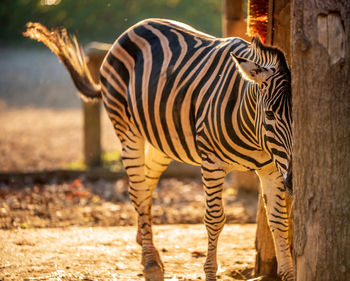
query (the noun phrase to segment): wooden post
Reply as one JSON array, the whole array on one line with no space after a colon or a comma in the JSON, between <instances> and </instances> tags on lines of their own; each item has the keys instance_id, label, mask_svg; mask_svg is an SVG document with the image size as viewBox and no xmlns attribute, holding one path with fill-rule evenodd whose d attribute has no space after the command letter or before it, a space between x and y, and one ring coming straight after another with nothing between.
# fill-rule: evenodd
<instances>
[{"instance_id":1,"label":"wooden post","mask_svg":"<svg viewBox=\"0 0 350 281\"><path fill-rule=\"evenodd\" d=\"M271 45L276 46L283 50L286 56L287 60L290 66L291 61L290 42L291 44L290 35L290 30L291 8L291 0L269 0L269 20L268 29L267 44Z\"/></svg>"},{"instance_id":2,"label":"wooden post","mask_svg":"<svg viewBox=\"0 0 350 281\"><path fill-rule=\"evenodd\" d=\"M243 14L243 0L224 0L224 4L222 22L223 33L223 37L228 37L233 36L242 38L246 40L252 39L247 35L247 26L246 21Z\"/></svg>"},{"instance_id":3,"label":"wooden post","mask_svg":"<svg viewBox=\"0 0 350 281\"><path fill-rule=\"evenodd\" d=\"M101 166L101 143L100 139L101 135L100 116L100 101L86 102L82 101L83 110L84 130L84 158L85 164L88 169L90 168L97 167Z\"/></svg>"},{"instance_id":4,"label":"wooden post","mask_svg":"<svg viewBox=\"0 0 350 281\"><path fill-rule=\"evenodd\" d=\"M101 106L100 101L86 102L82 101L83 110L84 130L84 159L86 167L89 168L101 166L101 133L100 114L100 110ZM97 82L99 81L99 69L102 62L106 54L110 47L110 44L98 43L93 42L89 44L86 49L87 57L87 64L93 79Z\"/></svg>"}]
</instances>

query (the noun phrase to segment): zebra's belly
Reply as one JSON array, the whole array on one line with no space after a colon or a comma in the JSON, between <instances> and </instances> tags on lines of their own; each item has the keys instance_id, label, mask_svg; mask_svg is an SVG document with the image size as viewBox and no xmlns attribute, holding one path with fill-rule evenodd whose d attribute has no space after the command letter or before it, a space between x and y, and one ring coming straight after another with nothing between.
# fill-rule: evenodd
<instances>
[{"instance_id":1,"label":"zebra's belly","mask_svg":"<svg viewBox=\"0 0 350 281\"><path fill-rule=\"evenodd\" d=\"M185 163L193 165L201 165L201 158L199 154L198 149L195 142L195 137L189 124L181 124L173 125L168 119L167 124L169 126L163 126L159 118L159 122L156 126L152 126L152 122L146 123L140 126L139 127L142 135L152 146L161 151L167 155L174 160ZM182 127L180 132L178 127Z\"/></svg>"}]
</instances>

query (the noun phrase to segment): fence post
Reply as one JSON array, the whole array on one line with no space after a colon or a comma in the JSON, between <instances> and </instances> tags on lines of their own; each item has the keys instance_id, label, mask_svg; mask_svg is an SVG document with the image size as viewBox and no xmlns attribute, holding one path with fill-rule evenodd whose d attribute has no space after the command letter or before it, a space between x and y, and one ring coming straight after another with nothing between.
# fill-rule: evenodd
<instances>
[{"instance_id":1,"label":"fence post","mask_svg":"<svg viewBox=\"0 0 350 281\"><path fill-rule=\"evenodd\" d=\"M247 34L247 23L245 18L244 20L243 7L243 0L224 0L223 14L222 19L222 29L223 37L228 37L233 36L242 38L246 40L250 40L250 38Z\"/></svg>"},{"instance_id":2,"label":"fence post","mask_svg":"<svg viewBox=\"0 0 350 281\"><path fill-rule=\"evenodd\" d=\"M84 158L85 164L87 168L99 167L102 163L101 158L101 116L100 118L101 101L87 102L82 101L84 126L83 124L84 146ZM111 45L103 43L92 42L86 46L86 53L87 65L89 69L93 79L97 82L99 82L99 69L102 62Z\"/></svg>"}]
</instances>

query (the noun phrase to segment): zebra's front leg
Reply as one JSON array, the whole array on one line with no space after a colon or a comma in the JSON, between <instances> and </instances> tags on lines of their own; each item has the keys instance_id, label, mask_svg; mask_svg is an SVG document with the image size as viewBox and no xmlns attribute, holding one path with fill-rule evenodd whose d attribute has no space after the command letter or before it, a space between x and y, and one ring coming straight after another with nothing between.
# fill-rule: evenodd
<instances>
[{"instance_id":1,"label":"zebra's front leg","mask_svg":"<svg viewBox=\"0 0 350 281\"><path fill-rule=\"evenodd\" d=\"M224 169L220 168L207 158L202 163L202 179L205 191L206 201L206 208L204 221L206 226L208 237L208 246L206 262L205 261L204 269L207 281L216 280L216 274L218 266L217 263L217 245L219 236L224 226L226 220L222 202L222 194L224 178L226 174Z\"/></svg>"},{"instance_id":2,"label":"zebra's front leg","mask_svg":"<svg viewBox=\"0 0 350 281\"><path fill-rule=\"evenodd\" d=\"M145 168L145 160L144 141L140 138L133 138L133 141L125 142L123 144L122 154L123 164L129 178L129 196L134 207L138 215L138 235L137 239L142 248L142 263L144 267L144 272L145 280L150 281L164 281L164 271L162 262L161 262L159 254L153 243L152 224L151 211L152 195L153 189L149 187L146 179Z\"/></svg>"},{"instance_id":3,"label":"zebra's front leg","mask_svg":"<svg viewBox=\"0 0 350 281\"><path fill-rule=\"evenodd\" d=\"M282 278L282 280L290 281L294 281L294 271L288 237L288 231L289 227L288 220L288 214L286 196L286 190L283 183L283 178L279 171L273 166L270 167L261 171L257 172L261 182L262 192L266 209L268 222L273 237L277 261L278 267L278 273Z\"/></svg>"}]
</instances>

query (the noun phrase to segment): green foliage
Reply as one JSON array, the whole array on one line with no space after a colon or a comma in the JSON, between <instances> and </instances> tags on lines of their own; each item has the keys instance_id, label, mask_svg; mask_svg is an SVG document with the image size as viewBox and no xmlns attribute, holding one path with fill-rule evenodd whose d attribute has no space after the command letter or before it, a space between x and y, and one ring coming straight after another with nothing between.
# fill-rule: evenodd
<instances>
[{"instance_id":1,"label":"green foliage","mask_svg":"<svg viewBox=\"0 0 350 281\"><path fill-rule=\"evenodd\" d=\"M109 152L103 152L101 156L102 163L102 167L106 169L108 169L112 171L118 171L123 170L123 165L122 165L120 152L117 150ZM74 170L86 170L87 167L83 161L75 161L63 164L63 168L65 169Z\"/></svg>"},{"instance_id":2,"label":"green foliage","mask_svg":"<svg viewBox=\"0 0 350 281\"><path fill-rule=\"evenodd\" d=\"M167 18L180 21L191 25L200 30L219 37L221 33L221 16L222 4L220 0L97 0L56 0L59 5L42 5L48 0L0 0L0 21L1 25L0 34L0 43L7 43L23 41L22 35L27 21L37 21L46 25L51 28L64 26L71 32L77 33L79 40L85 43L89 41L99 41L112 42L127 28L141 20L148 18Z\"/></svg>"},{"instance_id":3,"label":"green foliage","mask_svg":"<svg viewBox=\"0 0 350 281\"><path fill-rule=\"evenodd\" d=\"M63 165L63 168L70 170L85 170L86 168L86 166L84 162L80 161L72 161L74 162L67 163Z\"/></svg>"},{"instance_id":4,"label":"green foliage","mask_svg":"<svg viewBox=\"0 0 350 281\"><path fill-rule=\"evenodd\" d=\"M112 171L119 171L123 169L123 166L121 160L121 156L119 151L115 151L111 152L104 152L102 155L102 159L103 167Z\"/></svg>"}]
</instances>

